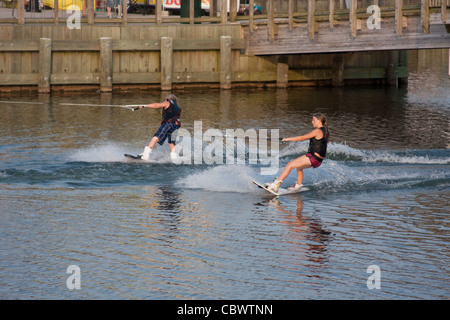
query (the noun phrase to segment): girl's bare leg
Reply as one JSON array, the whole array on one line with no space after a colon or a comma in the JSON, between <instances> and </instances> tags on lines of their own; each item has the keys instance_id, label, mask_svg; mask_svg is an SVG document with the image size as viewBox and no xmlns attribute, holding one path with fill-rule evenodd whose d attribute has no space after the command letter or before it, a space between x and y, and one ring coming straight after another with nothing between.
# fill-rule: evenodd
<instances>
[{"instance_id":1,"label":"girl's bare leg","mask_svg":"<svg viewBox=\"0 0 450 320\"><path fill-rule=\"evenodd\" d=\"M289 162L284 169L278 179L284 181L288 176L292 170L293 169L297 169L297 184L301 184L303 180L303 169L305 169L311 167L311 163L309 159L309 158L305 155Z\"/></svg>"},{"instance_id":2,"label":"girl's bare leg","mask_svg":"<svg viewBox=\"0 0 450 320\"><path fill-rule=\"evenodd\" d=\"M301 185L303 180L304 175L303 170L304 169L297 168L297 184Z\"/></svg>"}]
</instances>

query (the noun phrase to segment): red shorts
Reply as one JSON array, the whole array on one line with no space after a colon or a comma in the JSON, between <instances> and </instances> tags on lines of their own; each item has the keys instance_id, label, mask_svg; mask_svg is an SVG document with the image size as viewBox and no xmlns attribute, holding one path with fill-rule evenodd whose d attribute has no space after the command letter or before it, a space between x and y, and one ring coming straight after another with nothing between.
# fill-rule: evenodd
<instances>
[{"instance_id":1,"label":"red shorts","mask_svg":"<svg viewBox=\"0 0 450 320\"><path fill-rule=\"evenodd\" d=\"M310 153L307 153L306 155L309 159L313 168L318 168L322 163L322 161L320 161L316 158Z\"/></svg>"}]
</instances>

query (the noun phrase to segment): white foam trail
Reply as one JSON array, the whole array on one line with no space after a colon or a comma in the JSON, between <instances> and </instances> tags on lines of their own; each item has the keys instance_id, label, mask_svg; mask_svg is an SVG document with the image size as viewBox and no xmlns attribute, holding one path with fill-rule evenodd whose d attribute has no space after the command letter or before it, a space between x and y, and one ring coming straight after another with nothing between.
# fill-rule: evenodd
<instances>
[{"instance_id":1,"label":"white foam trail","mask_svg":"<svg viewBox=\"0 0 450 320\"><path fill-rule=\"evenodd\" d=\"M413 184L419 181L427 181L431 179L440 179L448 177L440 166L423 168L423 165L432 164L450 164L450 159L445 157L421 156L406 153L403 155L397 154L393 151L371 151L354 149L342 143L331 143L329 147L329 156L319 168L305 170L304 185L313 189L338 191L343 189L368 188L379 186L385 186L389 188L400 183ZM259 166L241 165L228 165L220 164L208 166L192 164L188 170L192 173L174 183L181 188L194 189L217 192L228 192L257 193L261 190L251 183L253 179L262 182L270 182L276 176L280 174L284 166L294 155L300 155L305 153L308 144L299 143L283 149L280 155L286 157L279 167L278 173L272 176L261 176ZM83 149L79 149L69 157L72 161L95 162L124 162L129 161L122 155L126 153L139 153L143 150L132 150L128 145L115 143L104 143ZM152 154L150 163L171 163L168 147L164 145L155 149ZM293 170L282 186L287 187L294 184L296 180L296 170ZM175 167L169 170L182 170L186 167L182 164L179 168ZM393 165L389 163L412 164L405 166ZM421 165L421 170L415 170L415 165ZM374 162L381 163L376 165L369 165Z\"/></svg>"},{"instance_id":2,"label":"white foam trail","mask_svg":"<svg viewBox=\"0 0 450 320\"><path fill-rule=\"evenodd\" d=\"M364 162L386 162L390 163L413 164L450 164L450 158L437 158L433 159L428 156L421 156L407 155L409 156L402 155L398 155L387 152L367 152L366 156L362 158Z\"/></svg>"},{"instance_id":3,"label":"white foam trail","mask_svg":"<svg viewBox=\"0 0 450 320\"><path fill-rule=\"evenodd\" d=\"M252 182L258 175L259 170L257 170L251 167L238 165L219 165L190 175L177 181L177 185L184 188L196 189L200 189L217 192L255 192L257 189Z\"/></svg>"},{"instance_id":4,"label":"white foam trail","mask_svg":"<svg viewBox=\"0 0 450 320\"><path fill-rule=\"evenodd\" d=\"M347 156L350 157L364 158L366 153L366 151L353 148L344 143L338 143L330 142L328 146L327 151L331 154L342 154Z\"/></svg>"},{"instance_id":5,"label":"white foam trail","mask_svg":"<svg viewBox=\"0 0 450 320\"><path fill-rule=\"evenodd\" d=\"M327 153L328 158L333 157L344 157L343 160L347 159L352 160L352 159L370 163L374 163L378 162L383 163L418 164L450 164L450 158L441 157L419 156L406 154L402 155L398 154L394 151L375 151L355 149L343 143L339 143L329 142ZM296 156L300 156L306 153L308 148L308 142L292 143L280 152L280 157Z\"/></svg>"},{"instance_id":6,"label":"white foam trail","mask_svg":"<svg viewBox=\"0 0 450 320\"><path fill-rule=\"evenodd\" d=\"M99 143L90 147L76 150L77 151L69 156L69 161L98 162L114 162L127 160L123 155L124 153L135 154L141 154L144 148L137 150L132 148L128 145L111 142L99 142ZM153 163L172 163L169 148L167 142L162 146L157 145L154 149L148 162ZM191 154L189 159L192 164L194 161L195 144L199 144L202 148L200 150L203 162L206 163L211 155L203 152L207 144L202 141L197 139L195 138L188 138L187 144L191 146ZM246 162L245 155L238 154L235 160L239 160L242 162ZM223 150L223 154L226 154L223 144L219 141L217 144L219 149ZM178 147L183 151L182 147ZM226 161L224 158L222 163Z\"/></svg>"},{"instance_id":7,"label":"white foam trail","mask_svg":"<svg viewBox=\"0 0 450 320\"><path fill-rule=\"evenodd\" d=\"M308 169L304 170L304 185L308 185L320 187L324 186L336 188L348 184L356 184L360 185L374 180L370 173L369 174L365 173L358 168L353 168L346 165L339 161L327 160L318 168L314 169ZM295 174L290 173L291 178L295 179Z\"/></svg>"},{"instance_id":8,"label":"white foam trail","mask_svg":"<svg viewBox=\"0 0 450 320\"><path fill-rule=\"evenodd\" d=\"M365 151L360 150L350 147L344 143L340 143L330 142L327 149L328 154L340 154L344 155L348 157L356 157L363 158L365 155ZM292 142L282 149L280 153L280 157L296 156L298 157L302 155L306 154L309 146L309 141L303 141L301 142Z\"/></svg>"},{"instance_id":9,"label":"white foam trail","mask_svg":"<svg viewBox=\"0 0 450 320\"><path fill-rule=\"evenodd\" d=\"M90 147L85 149L80 149L73 154L68 157L72 161L95 162L112 162L124 160L123 151L125 147L117 144L111 143L108 143Z\"/></svg>"},{"instance_id":10,"label":"white foam trail","mask_svg":"<svg viewBox=\"0 0 450 320\"><path fill-rule=\"evenodd\" d=\"M140 154L143 150L130 149L129 145L108 142L82 149L79 149L68 157L70 161L95 162L122 162L128 160L124 157L124 153L136 154ZM171 161L168 147L164 146L158 146L152 153L150 163L171 163Z\"/></svg>"}]
</instances>

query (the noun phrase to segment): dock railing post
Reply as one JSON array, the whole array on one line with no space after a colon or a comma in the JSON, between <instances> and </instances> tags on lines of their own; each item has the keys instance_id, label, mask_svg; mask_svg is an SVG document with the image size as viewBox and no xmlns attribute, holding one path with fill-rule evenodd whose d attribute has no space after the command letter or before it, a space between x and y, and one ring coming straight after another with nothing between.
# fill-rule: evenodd
<instances>
[{"instance_id":1,"label":"dock railing post","mask_svg":"<svg viewBox=\"0 0 450 320\"><path fill-rule=\"evenodd\" d=\"M93 25L94 23L94 0L86 0L86 5L87 15L88 25Z\"/></svg>"},{"instance_id":2,"label":"dock railing post","mask_svg":"<svg viewBox=\"0 0 450 320\"><path fill-rule=\"evenodd\" d=\"M162 24L162 0L156 0L156 6L155 10L156 18L156 25L158 25L158 26Z\"/></svg>"},{"instance_id":3,"label":"dock railing post","mask_svg":"<svg viewBox=\"0 0 450 320\"><path fill-rule=\"evenodd\" d=\"M335 5L334 0L329 0L329 26L332 30L334 27L334 21Z\"/></svg>"},{"instance_id":4,"label":"dock railing post","mask_svg":"<svg viewBox=\"0 0 450 320\"><path fill-rule=\"evenodd\" d=\"M396 0L395 5L395 18L396 34L398 35L402 35L403 23L403 10L402 12L403 6L403 0Z\"/></svg>"},{"instance_id":5,"label":"dock railing post","mask_svg":"<svg viewBox=\"0 0 450 320\"><path fill-rule=\"evenodd\" d=\"M122 8L122 9L123 18L122 16L123 21L123 25L125 25L125 27L128 23L128 17L127 13L128 7L127 9L128 5L127 6L128 1L126 0L124 0Z\"/></svg>"},{"instance_id":6,"label":"dock railing post","mask_svg":"<svg viewBox=\"0 0 450 320\"><path fill-rule=\"evenodd\" d=\"M294 8L294 4L293 0L289 0L288 7L288 20L289 30L292 31L293 29L293 18Z\"/></svg>"},{"instance_id":7,"label":"dock railing post","mask_svg":"<svg viewBox=\"0 0 450 320\"><path fill-rule=\"evenodd\" d=\"M112 37L100 37L100 74L101 72L100 81L100 92L111 92L112 88L113 78L112 80L113 72L113 65L112 42Z\"/></svg>"},{"instance_id":8,"label":"dock railing post","mask_svg":"<svg viewBox=\"0 0 450 320\"><path fill-rule=\"evenodd\" d=\"M59 21L58 22L59 16L59 2L58 0L54 0L54 24L57 25L58 25Z\"/></svg>"},{"instance_id":9,"label":"dock railing post","mask_svg":"<svg viewBox=\"0 0 450 320\"><path fill-rule=\"evenodd\" d=\"M210 0L210 7L209 16L212 17L217 17L218 1L219 0Z\"/></svg>"},{"instance_id":10,"label":"dock railing post","mask_svg":"<svg viewBox=\"0 0 450 320\"><path fill-rule=\"evenodd\" d=\"M226 24L227 22L227 3L228 5L227 0L220 0L220 10L221 22L222 24Z\"/></svg>"},{"instance_id":11,"label":"dock railing post","mask_svg":"<svg viewBox=\"0 0 450 320\"><path fill-rule=\"evenodd\" d=\"M39 65L38 88L38 93L50 93L50 82L52 59L52 39L46 38L40 38L39 45Z\"/></svg>"},{"instance_id":12,"label":"dock railing post","mask_svg":"<svg viewBox=\"0 0 450 320\"><path fill-rule=\"evenodd\" d=\"M274 40L275 33L275 29L274 12L274 0L267 0L267 16L268 22L267 20L268 26L268 36L271 42L272 41Z\"/></svg>"},{"instance_id":13,"label":"dock railing post","mask_svg":"<svg viewBox=\"0 0 450 320\"><path fill-rule=\"evenodd\" d=\"M221 36L220 39L220 85L221 89L231 89L231 74L232 70L231 55L231 36Z\"/></svg>"},{"instance_id":14,"label":"dock railing post","mask_svg":"<svg viewBox=\"0 0 450 320\"><path fill-rule=\"evenodd\" d=\"M315 26L315 0L308 0L308 18L307 22L308 26L308 32L310 40L314 40Z\"/></svg>"},{"instance_id":15,"label":"dock railing post","mask_svg":"<svg viewBox=\"0 0 450 320\"><path fill-rule=\"evenodd\" d=\"M254 0L249 0L249 27L250 33L253 33L254 29Z\"/></svg>"},{"instance_id":16,"label":"dock railing post","mask_svg":"<svg viewBox=\"0 0 450 320\"><path fill-rule=\"evenodd\" d=\"M230 6L229 11L230 9L229 16L229 21L231 22L235 22L236 20L237 13L238 9L237 1L235 0L230 0Z\"/></svg>"},{"instance_id":17,"label":"dock railing post","mask_svg":"<svg viewBox=\"0 0 450 320\"><path fill-rule=\"evenodd\" d=\"M421 0L421 23L423 32L427 34L430 33L430 23L429 19L430 7L430 0Z\"/></svg>"},{"instance_id":18,"label":"dock railing post","mask_svg":"<svg viewBox=\"0 0 450 320\"><path fill-rule=\"evenodd\" d=\"M18 15L17 20L18 18L18 23L19 25L23 25L25 21L25 0L18 0L17 6Z\"/></svg>"},{"instance_id":19,"label":"dock railing post","mask_svg":"<svg viewBox=\"0 0 450 320\"><path fill-rule=\"evenodd\" d=\"M194 24L195 12L195 4L194 0L189 0L189 24Z\"/></svg>"},{"instance_id":20,"label":"dock railing post","mask_svg":"<svg viewBox=\"0 0 450 320\"><path fill-rule=\"evenodd\" d=\"M443 23L445 24L447 21L447 0L441 0L441 18Z\"/></svg>"},{"instance_id":21,"label":"dock railing post","mask_svg":"<svg viewBox=\"0 0 450 320\"><path fill-rule=\"evenodd\" d=\"M351 0L350 7L350 14L349 16L351 38L356 38L357 24L357 0Z\"/></svg>"},{"instance_id":22,"label":"dock railing post","mask_svg":"<svg viewBox=\"0 0 450 320\"><path fill-rule=\"evenodd\" d=\"M172 83L173 61L173 42L172 38L168 37L162 37L161 40L160 62L161 64L161 91L168 91L172 89Z\"/></svg>"}]
</instances>

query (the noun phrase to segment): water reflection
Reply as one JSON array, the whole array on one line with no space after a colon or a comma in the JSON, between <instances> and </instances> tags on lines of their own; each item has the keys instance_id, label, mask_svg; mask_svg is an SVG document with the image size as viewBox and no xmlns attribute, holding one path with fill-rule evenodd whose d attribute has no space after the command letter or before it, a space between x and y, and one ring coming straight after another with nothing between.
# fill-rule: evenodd
<instances>
[{"instance_id":1,"label":"water reflection","mask_svg":"<svg viewBox=\"0 0 450 320\"><path fill-rule=\"evenodd\" d=\"M156 187L146 187L147 194L144 197L145 205L147 208L148 216L152 218L151 226L147 226L152 230L156 227L164 233L168 232L170 237L179 231L179 226L182 219L180 214L181 202L182 202L180 198L181 192L173 187L168 185L164 185Z\"/></svg>"},{"instance_id":2,"label":"water reflection","mask_svg":"<svg viewBox=\"0 0 450 320\"><path fill-rule=\"evenodd\" d=\"M304 252L306 247L306 260L313 263L307 267L315 268L328 261L327 246L331 239L330 237L331 233L327 231L324 225L320 219L303 214L304 206L303 200L300 198L295 200L295 211L290 209L290 207L282 202L279 198L274 198L267 202L268 206L276 208L278 212L283 214L279 222L287 227L288 231L287 236L286 243L291 245L294 251L299 252Z\"/></svg>"},{"instance_id":3,"label":"water reflection","mask_svg":"<svg viewBox=\"0 0 450 320\"><path fill-rule=\"evenodd\" d=\"M155 207L156 209L161 211L167 213L175 215L175 214L179 214L180 206L180 196L181 192L173 187L166 185L158 188L159 190L160 198L156 201L159 202Z\"/></svg>"}]
</instances>

